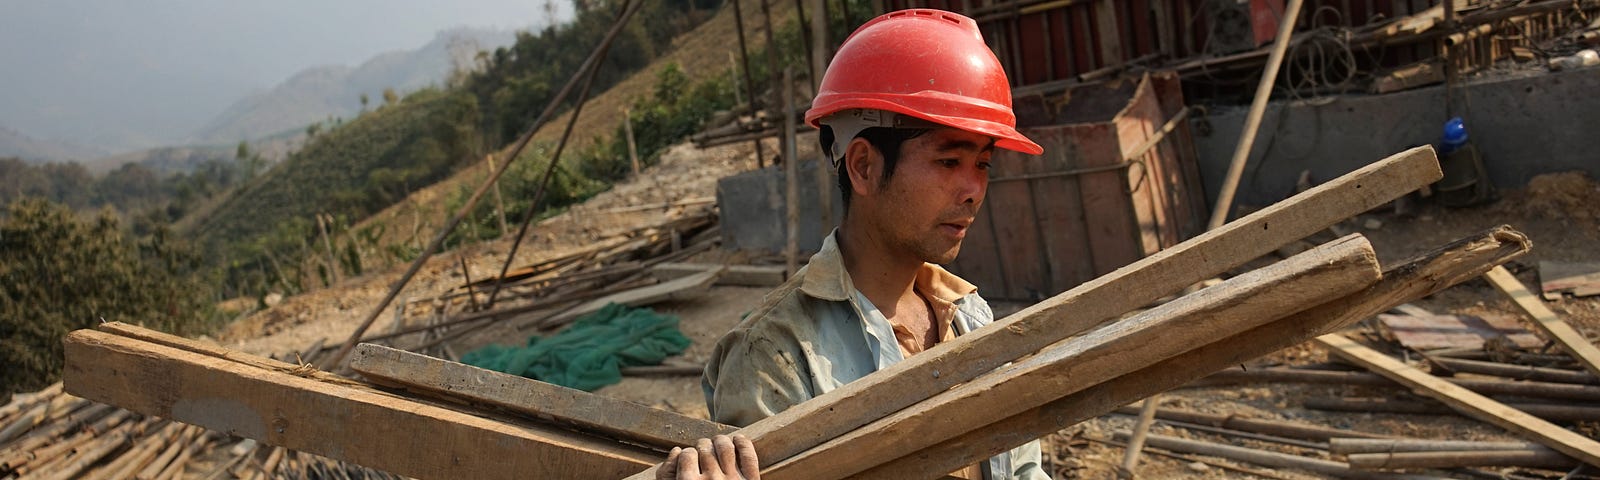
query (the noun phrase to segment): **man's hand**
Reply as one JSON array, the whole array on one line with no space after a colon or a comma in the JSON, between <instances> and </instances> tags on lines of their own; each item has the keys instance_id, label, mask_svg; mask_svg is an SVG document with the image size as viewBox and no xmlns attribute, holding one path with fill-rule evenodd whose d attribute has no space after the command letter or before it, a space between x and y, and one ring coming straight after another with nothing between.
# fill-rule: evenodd
<instances>
[{"instance_id":1,"label":"man's hand","mask_svg":"<svg viewBox=\"0 0 1600 480\"><path fill-rule=\"evenodd\" d=\"M666 460L657 470L656 480L759 480L759 461L752 442L745 436L738 434L732 436L718 435L711 439L699 439L693 449L674 447Z\"/></svg>"}]
</instances>

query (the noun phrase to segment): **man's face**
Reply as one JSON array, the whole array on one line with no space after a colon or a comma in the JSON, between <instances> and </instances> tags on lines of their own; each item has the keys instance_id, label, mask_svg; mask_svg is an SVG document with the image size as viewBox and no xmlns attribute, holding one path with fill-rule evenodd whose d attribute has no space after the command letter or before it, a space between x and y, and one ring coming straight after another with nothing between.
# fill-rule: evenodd
<instances>
[{"instance_id":1,"label":"man's face","mask_svg":"<svg viewBox=\"0 0 1600 480\"><path fill-rule=\"evenodd\" d=\"M986 194L989 164L993 149L993 139L983 135L950 128L940 128L908 140L902 145L896 169L886 185L878 185L871 201L878 232L891 248L913 254L924 262L947 264L954 260Z\"/></svg>"}]
</instances>

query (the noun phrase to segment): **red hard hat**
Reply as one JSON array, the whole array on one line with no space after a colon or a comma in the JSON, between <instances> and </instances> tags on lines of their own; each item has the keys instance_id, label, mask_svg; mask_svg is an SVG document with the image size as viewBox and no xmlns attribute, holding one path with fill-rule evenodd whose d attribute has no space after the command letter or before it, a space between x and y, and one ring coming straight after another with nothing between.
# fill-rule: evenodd
<instances>
[{"instance_id":1,"label":"red hard hat","mask_svg":"<svg viewBox=\"0 0 1600 480\"><path fill-rule=\"evenodd\" d=\"M825 117L851 109L877 109L911 116L995 138L997 147L1032 154L1041 154L1043 149L1016 130L1009 84L1002 68L994 54L984 42L975 21L959 14L933 9L912 9L887 13L864 24L845 40L823 76L819 91L806 115L808 124L819 127Z\"/></svg>"}]
</instances>

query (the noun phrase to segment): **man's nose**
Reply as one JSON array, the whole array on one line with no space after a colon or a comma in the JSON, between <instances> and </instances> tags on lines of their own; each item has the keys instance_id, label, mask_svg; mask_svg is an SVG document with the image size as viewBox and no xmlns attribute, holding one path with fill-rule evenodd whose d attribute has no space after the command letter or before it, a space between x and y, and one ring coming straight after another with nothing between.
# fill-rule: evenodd
<instances>
[{"instance_id":1,"label":"man's nose","mask_svg":"<svg viewBox=\"0 0 1600 480\"><path fill-rule=\"evenodd\" d=\"M962 175L961 188L962 203L976 206L981 205L985 197L988 184L988 170L976 167L969 170L969 175Z\"/></svg>"}]
</instances>

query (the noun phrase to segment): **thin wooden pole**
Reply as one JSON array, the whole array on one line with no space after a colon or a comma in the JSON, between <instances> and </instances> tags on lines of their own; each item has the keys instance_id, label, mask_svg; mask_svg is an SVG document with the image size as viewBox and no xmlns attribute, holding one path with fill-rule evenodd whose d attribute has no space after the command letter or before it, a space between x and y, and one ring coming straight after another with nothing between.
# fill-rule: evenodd
<instances>
[{"instance_id":1,"label":"thin wooden pole","mask_svg":"<svg viewBox=\"0 0 1600 480\"><path fill-rule=\"evenodd\" d=\"M640 173L640 164L637 152L636 143L633 131L631 127L631 112L629 108L623 107L623 122L625 129L625 135L627 147L633 175L637 177Z\"/></svg>"},{"instance_id":2,"label":"thin wooden pole","mask_svg":"<svg viewBox=\"0 0 1600 480\"><path fill-rule=\"evenodd\" d=\"M793 86L793 67L784 69L782 81L782 108L785 113L783 117L783 145L785 149L783 155L786 189L785 195L786 213L786 244L785 248L786 270L786 277L792 277L798 268L799 218L800 202L798 185L799 181L798 161L796 156L794 116L786 113L792 110Z\"/></svg>"},{"instance_id":3,"label":"thin wooden pole","mask_svg":"<svg viewBox=\"0 0 1600 480\"><path fill-rule=\"evenodd\" d=\"M450 221L443 226L434 239L394 284L384 298L352 333L341 348L329 357L324 367L337 365L341 363L366 331L440 247L454 228L468 215L489 189L508 168L503 167L494 171L486 182L480 186ZM634 0L624 4L622 13L602 41L547 106L520 139L505 162L507 166L516 159L529 143L536 132L565 100L567 95L590 70L595 70L613 41L643 2Z\"/></svg>"},{"instance_id":4,"label":"thin wooden pole","mask_svg":"<svg viewBox=\"0 0 1600 480\"><path fill-rule=\"evenodd\" d=\"M747 45L741 5L741 0L732 0L734 10L735 22L740 52L741 63L749 104L749 112L752 119L756 119L758 108L757 96L750 67L749 56ZM757 161L757 168L763 168L765 165L759 137L752 140L753 147Z\"/></svg>"},{"instance_id":5,"label":"thin wooden pole","mask_svg":"<svg viewBox=\"0 0 1600 480\"><path fill-rule=\"evenodd\" d=\"M493 183L493 191L496 207L496 212L499 228L499 236L503 236L509 232L505 212L505 208L501 191L497 181ZM497 165L493 158L493 154L485 155L485 160L488 166L491 177L496 177Z\"/></svg>"},{"instance_id":6,"label":"thin wooden pole","mask_svg":"<svg viewBox=\"0 0 1600 480\"><path fill-rule=\"evenodd\" d=\"M1285 53L1291 39L1302 4L1302 0L1289 0L1280 23L1278 34L1258 86L1227 173L1218 196L1209 224L1207 229L1214 229L1226 222L1243 170L1248 158Z\"/></svg>"}]
</instances>

